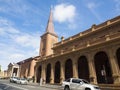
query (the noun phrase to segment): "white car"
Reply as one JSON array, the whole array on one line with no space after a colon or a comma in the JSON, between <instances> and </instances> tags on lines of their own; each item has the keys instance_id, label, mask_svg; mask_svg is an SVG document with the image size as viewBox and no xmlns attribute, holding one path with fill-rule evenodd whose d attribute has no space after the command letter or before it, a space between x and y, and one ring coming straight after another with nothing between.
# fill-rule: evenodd
<instances>
[{"instance_id":1,"label":"white car","mask_svg":"<svg viewBox=\"0 0 120 90\"><path fill-rule=\"evenodd\" d=\"M28 84L28 83L27 79L23 78L19 78L17 81L18 84Z\"/></svg>"},{"instance_id":2,"label":"white car","mask_svg":"<svg viewBox=\"0 0 120 90\"><path fill-rule=\"evenodd\" d=\"M100 90L99 86L93 85L91 84L87 81L83 79L71 78L65 81L63 81L62 86L63 88L64 86L64 90Z\"/></svg>"},{"instance_id":3,"label":"white car","mask_svg":"<svg viewBox=\"0 0 120 90\"><path fill-rule=\"evenodd\" d=\"M16 83L18 79L18 77L10 77L10 82Z\"/></svg>"}]
</instances>

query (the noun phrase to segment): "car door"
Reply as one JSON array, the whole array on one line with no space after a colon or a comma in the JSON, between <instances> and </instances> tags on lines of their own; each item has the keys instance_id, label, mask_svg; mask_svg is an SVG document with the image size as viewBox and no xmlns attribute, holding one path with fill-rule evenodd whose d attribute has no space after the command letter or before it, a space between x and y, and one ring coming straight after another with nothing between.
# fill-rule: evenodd
<instances>
[{"instance_id":1,"label":"car door","mask_svg":"<svg viewBox=\"0 0 120 90\"><path fill-rule=\"evenodd\" d=\"M72 79L72 82L71 80L70 86L71 90L81 90L83 89L79 88L81 86L80 82L82 82L78 79Z\"/></svg>"},{"instance_id":2,"label":"car door","mask_svg":"<svg viewBox=\"0 0 120 90\"><path fill-rule=\"evenodd\" d=\"M20 78L17 78L16 82L19 84L20 82Z\"/></svg>"}]
</instances>

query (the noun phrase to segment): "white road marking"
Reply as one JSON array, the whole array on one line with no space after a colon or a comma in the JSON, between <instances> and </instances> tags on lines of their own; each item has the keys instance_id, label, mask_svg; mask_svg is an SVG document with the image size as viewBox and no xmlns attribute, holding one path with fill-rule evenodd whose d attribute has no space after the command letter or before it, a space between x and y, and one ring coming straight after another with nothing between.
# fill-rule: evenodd
<instances>
[{"instance_id":1,"label":"white road marking","mask_svg":"<svg viewBox=\"0 0 120 90\"><path fill-rule=\"evenodd\" d=\"M6 89L10 87L11 86L7 86L3 89Z\"/></svg>"},{"instance_id":2,"label":"white road marking","mask_svg":"<svg viewBox=\"0 0 120 90\"><path fill-rule=\"evenodd\" d=\"M31 88L37 88L34 86L27 86Z\"/></svg>"},{"instance_id":3,"label":"white road marking","mask_svg":"<svg viewBox=\"0 0 120 90\"><path fill-rule=\"evenodd\" d=\"M12 86L14 85L3 83L5 84L9 86L10 86L23 90L28 90L28 89L16 86Z\"/></svg>"}]
</instances>

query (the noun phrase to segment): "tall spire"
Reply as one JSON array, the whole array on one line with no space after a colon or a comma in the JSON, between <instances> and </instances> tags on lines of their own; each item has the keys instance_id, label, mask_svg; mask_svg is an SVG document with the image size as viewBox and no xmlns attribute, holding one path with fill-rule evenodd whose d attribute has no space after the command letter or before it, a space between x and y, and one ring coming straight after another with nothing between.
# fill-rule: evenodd
<instances>
[{"instance_id":1,"label":"tall spire","mask_svg":"<svg viewBox=\"0 0 120 90\"><path fill-rule=\"evenodd\" d=\"M56 33L54 31L53 18L52 11L52 7L50 10L50 13L47 25L45 33L41 36L40 50L41 51L39 51L41 56L46 56L50 55L54 53L52 48L54 43L57 43L58 41L58 37Z\"/></svg>"},{"instance_id":2,"label":"tall spire","mask_svg":"<svg viewBox=\"0 0 120 90\"><path fill-rule=\"evenodd\" d=\"M49 19L47 24L46 33L50 33L55 34L54 30L53 17L52 9L51 7L50 12Z\"/></svg>"}]
</instances>

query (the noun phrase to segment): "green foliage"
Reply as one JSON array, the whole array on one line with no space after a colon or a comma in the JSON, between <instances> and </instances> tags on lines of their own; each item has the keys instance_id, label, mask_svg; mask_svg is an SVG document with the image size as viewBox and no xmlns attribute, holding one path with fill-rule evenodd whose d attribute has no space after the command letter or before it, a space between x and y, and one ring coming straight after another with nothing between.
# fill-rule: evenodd
<instances>
[{"instance_id":1,"label":"green foliage","mask_svg":"<svg viewBox=\"0 0 120 90\"><path fill-rule=\"evenodd\" d=\"M1 71L1 64L0 66L0 73Z\"/></svg>"}]
</instances>

